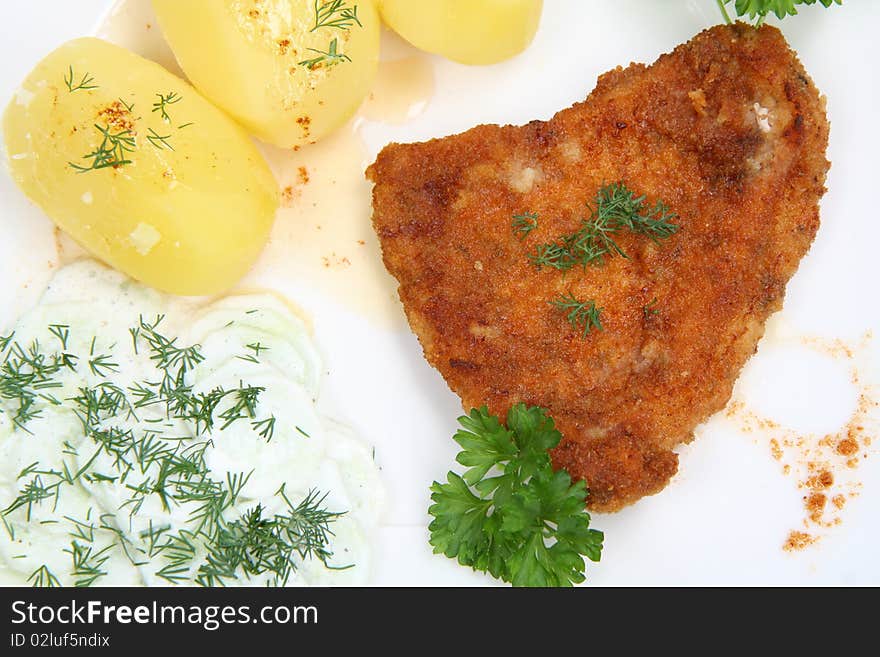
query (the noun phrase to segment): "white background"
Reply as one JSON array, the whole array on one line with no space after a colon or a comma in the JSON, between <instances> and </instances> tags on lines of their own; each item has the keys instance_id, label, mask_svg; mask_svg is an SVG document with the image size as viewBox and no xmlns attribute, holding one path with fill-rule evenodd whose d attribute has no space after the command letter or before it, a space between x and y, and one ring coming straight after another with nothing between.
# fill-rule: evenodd
<instances>
[{"instance_id":1,"label":"white background","mask_svg":"<svg viewBox=\"0 0 880 657\"><path fill-rule=\"evenodd\" d=\"M789 529L801 528L803 492L770 456L767 436L742 431L736 424L717 417L698 431L698 440L681 449L680 473L666 491L613 516L594 516L594 525L607 533L602 563L589 569L589 584L880 584L880 564L875 557L880 534L880 455L873 454L856 472L862 492L846 506L840 526L821 531L822 541L804 552L789 554L780 549ZM876 220L878 63L875 48L880 2L849 0L844 8L810 8L783 23L783 30L821 91L827 95L832 128L829 158L832 162L819 235L788 289L784 312L773 323L772 335L835 338L856 342L869 330L880 339L880 310L876 289L880 223ZM451 440L460 406L439 375L423 362L417 341L408 331L379 328L331 303L311 300L307 306L331 371L324 390L342 416L375 446L390 495L387 524L379 538L376 583L409 585L482 584L491 582L431 553L426 540L428 485L452 467L456 447ZM412 141L454 133L481 122L518 123L545 117L586 96L601 72L633 61L648 62L721 19L714 0L546 0L541 29L526 54L494 67L469 68L434 58L435 94L424 114L400 126L368 125L364 131L372 155L387 141ZM847 381L849 362L832 359L791 341L766 339L746 369L735 394L763 414L801 432L835 432L850 414L856 397ZM0 4L0 99L6 100L38 59L67 39L91 33L109 4L107 0L33 0ZM0 279L0 325L8 324L40 292L55 260L51 224L23 198L5 173L0 173ZM864 378L878 378L877 348L870 342L855 362Z\"/></svg>"}]
</instances>

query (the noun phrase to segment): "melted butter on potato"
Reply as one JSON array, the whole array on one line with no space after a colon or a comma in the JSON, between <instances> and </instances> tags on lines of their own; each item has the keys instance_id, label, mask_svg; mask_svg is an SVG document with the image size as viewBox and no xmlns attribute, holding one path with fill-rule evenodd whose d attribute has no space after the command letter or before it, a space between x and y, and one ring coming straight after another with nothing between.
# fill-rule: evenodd
<instances>
[{"instance_id":1,"label":"melted butter on potato","mask_svg":"<svg viewBox=\"0 0 880 657\"><path fill-rule=\"evenodd\" d=\"M167 292L196 295L217 293L233 285L252 265L267 240L278 202L277 183L247 134L185 82L154 63L96 38L73 40L54 51L36 66L5 110L3 128L11 173L24 192L83 247L109 264L139 280Z\"/></svg>"},{"instance_id":2,"label":"melted butter on potato","mask_svg":"<svg viewBox=\"0 0 880 657\"><path fill-rule=\"evenodd\" d=\"M263 141L282 147L291 147L313 142L339 127L352 116L368 93L377 69L379 46L379 20L374 0L348 0L341 2L296 0L152 0L161 28L181 67L196 87Z\"/></svg>"}]
</instances>

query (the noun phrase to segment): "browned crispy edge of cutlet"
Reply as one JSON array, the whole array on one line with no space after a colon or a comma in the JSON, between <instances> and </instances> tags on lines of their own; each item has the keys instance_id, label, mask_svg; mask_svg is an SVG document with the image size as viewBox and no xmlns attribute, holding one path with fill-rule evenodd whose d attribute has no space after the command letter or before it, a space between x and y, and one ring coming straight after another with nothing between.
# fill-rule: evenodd
<instances>
[{"instance_id":1,"label":"browned crispy edge of cutlet","mask_svg":"<svg viewBox=\"0 0 880 657\"><path fill-rule=\"evenodd\" d=\"M796 225L799 234L779 255L780 263L759 307L753 308L752 319L729 347L733 375L721 381L703 405L695 410L689 427L669 443L690 442L695 427L726 405L742 365L755 351L767 317L781 307L786 284L812 242L819 225L818 200L824 192L825 176L829 165L825 157L829 129L823 99L779 31L767 25L756 31L749 25L712 27L658 60L658 64L671 57L684 66L709 69L709 62L723 62L733 57L747 58L749 66L781 77L770 82L781 89L797 113L790 129L781 136L794 154L784 186L771 191L784 200L776 205L778 213L790 215L778 223ZM590 508L611 512L663 489L677 469L678 456L668 447L647 445L639 437L619 427L601 439L566 439L552 453L554 465L586 479L591 486ZM410 166L421 158L455 161L455 138L442 138L418 144L388 144L367 171L367 177L377 183L373 192L373 223L377 233L431 240L433 222L444 222L443 214L458 194L459 175L450 171L448 176L434 174L428 186L412 187ZM743 159L754 145L732 141L719 143L706 150L707 165L722 186L742 175ZM650 69L639 63L604 74L585 103L602 103L620 87L637 81ZM410 323L421 342L429 362L447 375L442 363L434 361L431 335L436 330L407 299L403 284L398 288ZM495 126L478 126L462 134L477 138L506 129ZM388 270L400 279L400 265L383 247L383 259ZM553 119L547 122L533 122L528 125L536 133L553 124ZM751 41L752 47L734 52L737 40ZM464 398L464 404L477 406L487 400ZM698 143L708 135L692 134L690 143ZM740 168L724 169L739 161ZM578 104L562 112L577 111ZM724 68L712 74L725 76ZM498 414L506 409L489 407Z\"/></svg>"}]
</instances>

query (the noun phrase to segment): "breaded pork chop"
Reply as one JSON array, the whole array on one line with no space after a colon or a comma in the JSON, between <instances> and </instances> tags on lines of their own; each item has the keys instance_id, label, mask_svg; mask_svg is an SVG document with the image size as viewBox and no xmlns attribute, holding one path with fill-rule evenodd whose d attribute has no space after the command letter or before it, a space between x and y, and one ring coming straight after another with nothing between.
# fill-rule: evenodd
<instances>
[{"instance_id":1,"label":"breaded pork chop","mask_svg":"<svg viewBox=\"0 0 880 657\"><path fill-rule=\"evenodd\" d=\"M552 454L553 463L588 482L590 508L610 512L663 489L678 467L674 446L691 440L696 426L724 407L743 364L754 352L768 316L781 307L786 284L810 246L819 225L818 202L824 191L828 129L823 99L778 30L737 25L708 29L649 67L639 64L605 73L587 99L545 121L518 126L481 125L459 135L416 144L386 146L366 174L374 182L373 217L387 269L397 278L404 309L426 355L467 407L486 405L498 415L519 401L548 408L564 437ZM526 255L538 245L577 230L600 186L619 180L652 203L662 199L677 215L678 233L658 244L641 235L622 233L614 237L630 258L606 257L604 266L562 272L530 263ZM604 329L585 336L547 303L562 294L597 301ZM537 212L539 226L522 241L511 228L512 215Z\"/></svg>"}]
</instances>

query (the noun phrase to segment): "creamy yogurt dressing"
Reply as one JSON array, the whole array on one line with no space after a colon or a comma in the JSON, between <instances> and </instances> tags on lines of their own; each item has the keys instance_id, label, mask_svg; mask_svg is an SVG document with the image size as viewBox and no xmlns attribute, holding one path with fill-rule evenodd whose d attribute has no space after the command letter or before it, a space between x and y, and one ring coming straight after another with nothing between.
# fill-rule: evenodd
<instances>
[{"instance_id":1,"label":"creamy yogurt dressing","mask_svg":"<svg viewBox=\"0 0 880 657\"><path fill-rule=\"evenodd\" d=\"M4 514L6 529L0 526L0 583L17 584L56 581L66 586L89 577L88 567L98 565L97 585L168 584L159 572L168 565L169 550L156 549L170 536L193 529L194 502L164 504L160 495L132 493L144 481L156 481L158 465L136 468L123 479L96 480L93 473L119 474L112 455L86 434L73 397L110 381L133 400L132 386L160 378L153 355L143 337L129 331L164 314L157 330L180 346L197 344L204 359L184 375L193 395L243 386L261 387L252 418L247 416L222 429L218 420L212 429L196 431L192 422L169 416L163 404L138 407L133 416L124 411L106 423L144 437L153 432L182 453L202 448L212 482L246 481L232 504L222 512L229 523L261 504L264 517L286 514L314 491L326 496L320 507L344 514L331 521L327 560L296 555L288 584L360 584L368 577L372 560L370 538L377 525L384 494L369 450L344 426L319 414L316 407L322 363L304 323L280 297L267 293L230 296L206 305L159 293L87 259L58 270L36 307L16 322L14 340L25 349L36 340L44 352L64 351L78 355L76 372L64 368L52 376L62 386L45 391L61 405L44 398L35 402L40 414L20 427L13 423L18 401L5 399L0 417L0 508L7 508L36 475L42 485L59 480L49 472L91 473L58 485L57 495ZM208 551L197 541L178 584L193 584ZM271 573L246 578L239 570L234 578L223 578L223 585L260 585L275 582ZM89 361L106 354L111 367L90 368ZM51 325L67 325L66 350ZM260 435L266 424L253 424L275 417L272 434ZM224 401L216 410L215 417L230 405Z\"/></svg>"}]
</instances>

